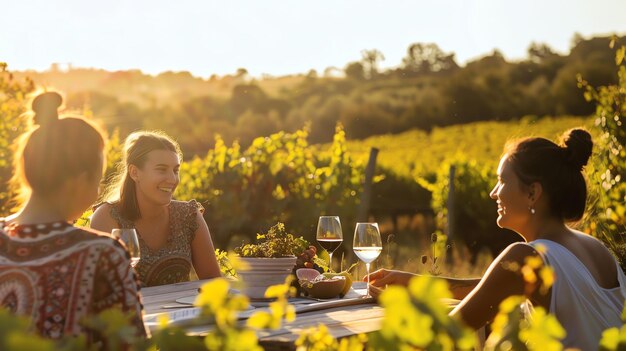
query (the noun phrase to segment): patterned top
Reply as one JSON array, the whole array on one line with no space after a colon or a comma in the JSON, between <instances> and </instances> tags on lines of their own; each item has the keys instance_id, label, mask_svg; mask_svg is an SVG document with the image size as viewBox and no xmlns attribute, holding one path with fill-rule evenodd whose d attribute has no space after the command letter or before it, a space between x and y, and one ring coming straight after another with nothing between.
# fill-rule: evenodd
<instances>
[{"instance_id":1,"label":"patterned top","mask_svg":"<svg viewBox=\"0 0 626 351\"><path fill-rule=\"evenodd\" d=\"M92 334L80 324L85 316L95 314L112 307L134 312L133 323L137 326L139 335L147 335L142 319L142 308L136 278L130 264L130 256L119 241L93 230L76 228L66 222L57 222L49 224L28 225L6 224L5 219L0 219L0 305L19 315L29 317L35 329L46 338L59 339L65 335L75 335L87 334L89 341L95 341L97 336Z\"/></svg>"},{"instance_id":2,"label":"patterned top","mask_svg":"<svg viewBox=\"0 0 626 351\"><path fill-rule=\"evenodd\" d=\"M191 244L194 238L198 225L196 221L197 211L204 211L203 207L194 199L187 202L179 201L171 201L169 209L169 226L170 232L165 245L157 250L151 249L142 238L142 233L138 233L140 249L140 259L135 267L143 286L154 286L189 281L192 264ZM110 213L112 218L117 221L120 228L136 228L134 223L122 217L115 202L111 207Z\"/></svg>"}]
</instances>

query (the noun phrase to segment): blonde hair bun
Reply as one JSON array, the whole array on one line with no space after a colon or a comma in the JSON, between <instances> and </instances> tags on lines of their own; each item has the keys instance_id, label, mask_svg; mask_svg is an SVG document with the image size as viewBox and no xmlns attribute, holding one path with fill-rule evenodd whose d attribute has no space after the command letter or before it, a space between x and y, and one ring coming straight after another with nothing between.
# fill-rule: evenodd
<instances>
[{"instance_id":1,"label":"blonde hair bun","mask_svg":"<svg viewBox=\"0 0 626 351\"><path fill-rule=\"evenodd\" d=\"M56 92L46 92L37 96L32 103L32 109L35 114L32 121L37 125L42 126L46 126L58 120L59 118L58 113L58 109L62 104L63 100L60 94Z\"/></svg>"}]
</instances>

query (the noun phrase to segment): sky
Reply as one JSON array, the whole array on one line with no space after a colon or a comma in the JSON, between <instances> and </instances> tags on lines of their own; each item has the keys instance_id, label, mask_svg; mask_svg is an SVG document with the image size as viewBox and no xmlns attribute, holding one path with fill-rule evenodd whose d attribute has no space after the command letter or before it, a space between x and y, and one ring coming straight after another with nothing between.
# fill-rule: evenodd
<instances>
[{"instance_id":1,"label":"sky","mask_svg":"<svg viewBox=\"0 0 626 351\"><path fill-rule=\"evenodd\" d=\"M166 71L190 71L193 75L207 78L213 74L221 75L232 74L243 67L253 76L299 74L314 69L321 73L328 67L344 68L347 63L360 60L362 50L377 49L386 57L381 66L386 68L398 66L411 43L435 43L445 52L454 52L460 65L498 50L509 60L523 59L531 42L545 43L560 53L568 53L575 32L586 38L614 33L626 35L626 0L307 0L166 0L110 0L104 1L82 0L0 0L0 60L8 63L11 70L46 70L52 63L71 64L75 67L87 67L117 70L139 69L153 75Z\"/></svg>"}]
</instances>

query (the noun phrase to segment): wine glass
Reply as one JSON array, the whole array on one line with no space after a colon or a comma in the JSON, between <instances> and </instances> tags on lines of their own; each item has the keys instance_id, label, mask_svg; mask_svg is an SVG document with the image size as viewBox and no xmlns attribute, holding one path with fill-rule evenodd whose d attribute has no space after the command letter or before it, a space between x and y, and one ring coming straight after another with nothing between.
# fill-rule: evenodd
<instances>
[{"instance_id":1,"label":"wine glass","mask_svg":"<svg viewBox=\"0 0 626 351\"><path fill-rule=\"evenodd\" d=\"M340 246L343 241L343 238L341 224L338 216L320 216L318 222L316 238L321 247L325 249L329 254L329 270L332 270L332 256L334 251Z\"/></svg>"},{"instance_id":2,"label":"wine glass","mask_svg":"<svg viewBox=\"0 0 626 351\"><path fill-rule=\"evenodd\" d=\"M111 235L119 239L125 244L126 248L129 253L131 257L131 266L135 267L138 262L140 258L140 250L138 238L137 234L135 229L131 228L127 228L119 229L117 228L112 230Z\"/></svg>"},{"instance_id":3,"label":"wine glass","mask_svg":"<svg viewBox=\"0 0 626 351\"><path fill-rule=\"evenodd\" d=\"M370 264L373 261L379 256L382 250L382 242L378 225L377 223L357 223L355 229L353 245L353 249L358 258L366 264L367 278L367 293L365 297L367 298L371 297L369 284Z\"/></svg>"}]
</instances>

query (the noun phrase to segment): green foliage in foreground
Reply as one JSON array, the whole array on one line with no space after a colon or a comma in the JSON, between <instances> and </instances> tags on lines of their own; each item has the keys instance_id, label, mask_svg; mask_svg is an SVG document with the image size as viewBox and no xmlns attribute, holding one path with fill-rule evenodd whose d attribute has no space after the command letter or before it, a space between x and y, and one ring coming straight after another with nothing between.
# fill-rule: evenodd
<instances>
[{"instance_id":1,"label":"green foliage in foreground","mask_svg":"<svg viewBox=\"0 0 626 351\"><path fill-rule=\"evenodd\" d=\"M57 341L44 339L31 330L28 319L14 316L0 307L0 351L40 350L87 351L104 350L151 351L188 350L207 351L264 350L257 333L264 330L279 330L285 322L292 322L297 318L294 306L289 304L288 298L294 296L295 290L291 285L293 277L288 277L284 284L269 287L264 296L274 299L267 308L256 310L243 322L238 318L241 313L248 310L250 300L244 295L231 293L229 280L218 278L203 285L194 304L201 309L198 318L170 325L166 314L158 318L158 327L149 340L135 335L130 316L117 309L110 309L88 318L82 322L94 335L91 342L83 335L79 337L66 336ZM356 335L339 340L335 339L327 327L321 324L301 331L295 345L298 351L316 350L323 351L349 351L428 350L437 351L472 350L480 347L477 333L465 326L460 319L449 317L450 306L443 303L452 297L445 280L430 276L415 276L406 287L390 285L380 296L379 303L384 310L380 331ZM550 315L541 307L530 308L524 296L511 296L499 305L499 312L491 326L492 330L484 344L484 350L556 351L564 349L560 341L565 337L565 331L554 316ZM540 258L528 258L524 266L518 268L527 283L533 284L541 276L541 288L547 288L553 284L552 271L549 267L543 267ZM606 329L600 343L600 350L620 350L626 342L626 327ZM215 326L203 337L186 335L185 328L208 324ZM626 322L626 309L621 318Z\"/></svg>"},{"instance_id":2,"label":"green foliage in foreground","mask_svg":"<svg viewBox=\"0 0 626 351\"><path fill-rule=\"evenodd\" d=\"M108 310L85 321L106 343L87 344L84 337L66 337L59 341L45 340L29 330L27 320L12 315L0 308L0 347L3 351L48 350L79 351L101 349L109 351L122 350L137 351L168 350L262 350L256 331L267 329L279 329L284 321L292 321L296 318L294 306L288 304L288 298L293 292L289 282L268 288L266 296L275 298L267 310L256 311L244 324L237 322L239 314L247 309L250 300L243 295L229 295L229 282L223 279L217 279L205 284L195 303L202 308L200 316L185 325L189 326L210 322L216 326L203 338L187 335L184 331L184 325L174 326L169 324L166 316L159 320L160 326L148 341L135 337L131 331L130 319L118 310ZM477 346L476 334L459 321L448 316L449 307L442 304L441 299L451 297L445 281L427 276L419 276L412 279L407 287L391 286L380 296L380 304L386 309L380 331L336 340L325 326L320 325L302 331L296 345L298 351L312 350L339 351L366 350L370 351L387 350L470 350ZM557 320L540 307L530 311L519 308L526 303L524 297L514 296L503 302L492 326L493 330L485 344L485 350L563 350L560 340L566 335ZM600 346L601 350L617 350L625 344L626 327L609 329L604 332Z\"/></svg>"},{"instance_id":3,"label":"green foliage in foreground","mask_svg":"<svg viewBox=\"0 0 626 351\"><path fill-rule=\"evenodd\" d=\"M408 288L393 286L388 287L380 297L380 303L385 309L385 315L380 332L372 333L370 350L404 350L408 348L414 349L437 350L468 350L473 349L477 341L473 331L463 326L461 322L448 316L449 309L441 303L441 299L452 298L445 281L424 276L419 276L410 281Z\"/></svg>"},{"instance_id":4,"label":"green foliage in foreground","mask_svg":"<svg viewBox=\"0 0 626 351\"><path fill-rule=\"evenodd\" d=\"M527 311L526 306L527 302L524 296L512 296L503 301L500 305L499 313L494 320L492 327L492 331L485 343L485 351L507 350L528 351L534 350L549 351L555 351L562 350L563 346L559 341L565 337L565 331L554 316L546 313L545 309L538 307L527 317L523 314Z\"/></svg>"},{"instance_id":5,"label":"green foliage in foreground","mask_svg":"<svg viewBox=\"0 0 626 351\"><path fill-rule=\"evenodd\" d=\"M619 328L612 328L608 329L603 332L601 342L600 340L599 350L606 351L611 351L626 350L626 324ZM622 321L626 323L626 306L622 314Z\"/></svg>"}]
</instances>

